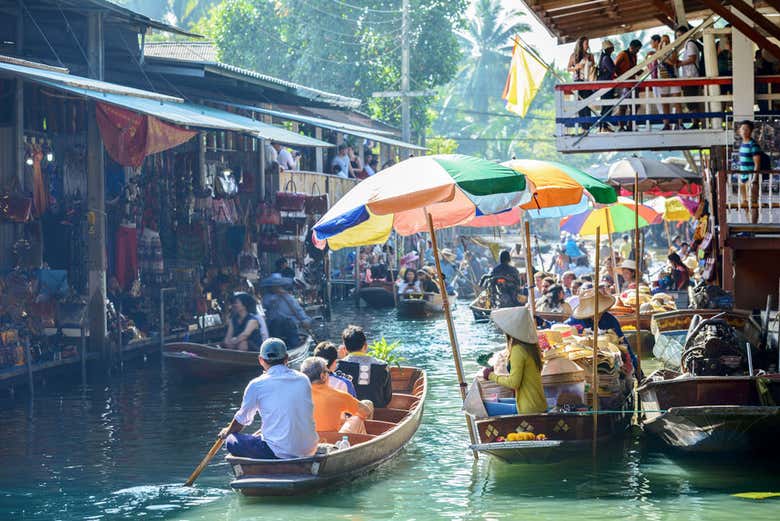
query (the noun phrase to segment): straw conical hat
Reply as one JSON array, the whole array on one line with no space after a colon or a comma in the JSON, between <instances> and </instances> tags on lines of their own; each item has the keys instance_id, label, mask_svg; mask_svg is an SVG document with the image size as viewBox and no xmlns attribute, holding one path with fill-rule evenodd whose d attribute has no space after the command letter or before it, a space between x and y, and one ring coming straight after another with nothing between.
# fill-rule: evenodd
<instances>
[{"instance_id":1,"label":"straw conical hat","mask_svg":"<svg viewBox=\"0 0 780 521\"><path fill-rule=\"evenodd\" d=\"M595 294L594 290L587 290L580 296L579 303L573 312L572 316L576 319L582 319L593 318L595 306ZM610 309L616 302L615 297L601 293L599 295L599 314L600 314Z\"/></svg>"},{"instance_id":2,"label":"straw conical hat","mask_svg":"<svg viewBox=\"0 0 780 521\"><path fill-rule=\"evenodd\" d=\"M524 343L534 344L538 344L538 337L534 321L528 309L523 306L496 309L491 312L491 318L496 326L506 334Z\"/></svg>"}]
</instances>

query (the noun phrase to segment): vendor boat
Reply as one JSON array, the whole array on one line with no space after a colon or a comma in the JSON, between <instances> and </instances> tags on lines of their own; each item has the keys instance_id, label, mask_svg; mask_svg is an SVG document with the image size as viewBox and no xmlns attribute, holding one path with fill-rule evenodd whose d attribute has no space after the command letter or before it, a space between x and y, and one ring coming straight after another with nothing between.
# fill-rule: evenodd
<instances>
[{"instance_id":1,"label":"vendor boat","mask_svg":"<svg viewBox=\"0 0 780 521\"><path fill-rule=\"evenodd\" d=\"M752 346L762 346L760 333L751 318L745 312L720 312L717 316L700 320L693 311L674 317L657 317L655 327L662 339L664 327L682 327L688 321L690 333L686 330L682 338L683 344L676 348L670 342L663 354L669 358L677 352L676 365L679 370L661 369L650 375L637 390L644 413L644 428L671 447L689 452L722 453L760 450L774 443L780 424L780 373L756 375L759 370L766 369L777 362L774 356L769 357L767 351Z\"/></svg>"},{"instance_id":2,"label":"vendor boat","mask_svg":"<svg viewBox=\"0 0 780 521\"><path fill-rule=\"evenodd\" d=\"M363 305L373 308L385 308L395 306L394 285L392 282L384 281L374 281L370 283L362 285L358 291L358 297Z\"/></svg>"},{"instance_id":3,"label":"vendor boat","mask_svg":"<svg viewBox=\"0 0 780 521\"><path fill-rule=\"evenodd\" d=\"M167 367L180 374L192 377L194 381L210 381L224 379L238 374L257 373L262 371L259 365L257 352L226 349L216 346L186 342L177 342L164 345L163 356ZM301 363L308 356L313 339L310 335L301 336L301 343L288 351L289 365L294 366Z\"/></svg>"},{"instance_id":4,"label":"vendor boat","mask_svg":"<svg viewBox=\"0 0 780 521\"><path fill-rule=\"evenodd\" d=\"M348 482L375 469L394 458L410 441L418 429L421 422L427 389L426 376L424 370L408 367L390 367L394 394L387 407L374 410L374 419L365 421L367 434L344 434L336 432L319 432L321 447L313 457L283 460L264 460L227 456L227 460L235 475L230 487L247 496L273 496L294 495L314 492ZM346 449L334 450L333 444L345 437L349 437L350 447Z\"/></svg>"},{"instance_id":5,"label":"vendor boat","mask_svg":"<svg viewBox=\"0 0 780 521\"><path fill-rule=\"evenodd\" d=\"M480 298L475 299L477 300L472 301L469 307L471 310L473 315L476 322L486 322L490 320L490 316L492 309L483 307L481 305Z\"/></svg>"},{"instance_id":6,"label":"vendor boat","mask_svg":"<svg viewBox=\"0 0 780 521\"><path fill-rule=\"evenodd\" d=\"M444 314L444 309L443 300L440 294L436 293L426 293L422 294L408 294L400 295L397 307L399 316L407 318L424 318ZM451 308L454 308L456 304L457 294L455 295L450 295L448 299Z\"/></svg>"}]
</instances>

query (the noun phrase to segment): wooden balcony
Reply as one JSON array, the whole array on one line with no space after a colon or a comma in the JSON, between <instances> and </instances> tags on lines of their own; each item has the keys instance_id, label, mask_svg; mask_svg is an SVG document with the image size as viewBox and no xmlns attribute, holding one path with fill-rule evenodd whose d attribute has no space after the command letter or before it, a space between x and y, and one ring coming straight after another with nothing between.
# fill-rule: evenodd
<instances>
[{"instance_id":1,"label":"wooden balcony","mask_svg":"<svg viewBox=\"0 0 780 521\"><path fill-rule=\"evenodd\" d=\"M310 195L328 194L331 205L338 200L360 181L353 179L346 179L335 176L322 173L306 171L282 171L279 177L279 190L284 190L301 192Z\"/></svg>"},{"instance_id":2,"label":"wooden balcony","mask_svg":"<svg viewBox=\"0 0 780 521\"><path fill-rule=\"evenodd\" d=\"M731 86L731 77L647 80L635 87L635 81L611 82L581 82L556 85L556 145L561 153L656 150L689 150L729 144L733 97L731 93L721 94L721 86ZM756 96L759 105L768 106L773 102L780 101L780 76L756 77L759 92ZM680 117L688 127L692 117L703 122L702 128L691 130L678 129L662 130L666 121L674 125L677 121L677 113L668 114L678 102L684 109ZM670 87L698 87L701 94L694 96L657 96L658 90ZM610 88L615 94L614 98L599 98L583 101L577 93L594 92ZM607 116L601 117L602 112L615 105L625 108L625 114L620 116L617 107ZM600 132L601 124L607 124L616 131L622 124L626 131ZM700 104L696 112L687 113L686 104ZM621 96L629 91L621 102Z\"/></svg>"}]
</instances>

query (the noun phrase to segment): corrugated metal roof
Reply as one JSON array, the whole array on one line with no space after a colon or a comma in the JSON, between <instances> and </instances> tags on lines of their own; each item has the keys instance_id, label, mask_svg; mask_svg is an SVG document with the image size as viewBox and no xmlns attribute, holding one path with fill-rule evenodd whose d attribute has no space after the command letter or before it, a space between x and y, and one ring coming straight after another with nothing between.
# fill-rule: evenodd
<instances>
[{"instance_id":1,"label":"corrugated metal roof","mask_svg":"<svg viewBox=\"0 0 780 521\"><path fill-rule=\"evenodd\" d=\"M145 15L127 8L113 1L105 0L56 0L51 2L52 8L74 6L71 8L87 11L97 9L108 11L111 15L135 22L140 25L170 33L199 38L203 37L170 24L153 19ZM28 7L32 7L30 3L28 0Z\"/></svg>"},{"instance_id":2,"label":"corrugated metal roof","mask_svg":"<svg viewBox=\"0 0 780 521\"><path fill-rule=\"evenodd\" d=\"M354 108L360 106L360 99L339 95L278 78L218 61L216 48L211 44L183 42L166 42L164 43L147 43L144 47L144 57L173 61L182 61L202 65L205 69L218 74L230 73L254 80L281 86L292 90L295 95L341 107Z\"/></svg>"},{"instance_id":3,"label":"corrugated metal roof","mask_svg":"<svg viewBox=\"0 0 780 521\"><path fill-rule=\"evenodd\" d=\"M332 130L382 143L407 149L423 151L428 148L396 139L383 133L378 133L373 129L343 123L325 119L307 116L290 112L285 112L246 105L227 102L218 102L226 105L266 114L283 119L305 123L315 126Z\"/></svg>"},{"instance_id":4,"label":"corrugated metal roof","mask_svg":"<svg viewBox=\"0 0 780 521\"><path fill-rule=\"evenodd\" d=\"M0 76L4 72L9 75L21 77L54 88L120 106L178 124L194 127L236 131L297 146L320 147L332 147L332 144L242 116L210 107L186 103L182 99L152 92L50 70L10 63L0 62Z\"/></svg>"}]
</instances>

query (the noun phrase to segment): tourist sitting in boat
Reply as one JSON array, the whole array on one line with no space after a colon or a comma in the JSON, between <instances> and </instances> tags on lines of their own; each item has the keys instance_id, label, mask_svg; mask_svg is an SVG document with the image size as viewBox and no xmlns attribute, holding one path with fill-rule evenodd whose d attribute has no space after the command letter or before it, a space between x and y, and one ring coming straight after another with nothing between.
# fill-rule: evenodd
<instances>
[{"instance_id":1,"label":"tourist sitting in boat","mask_svg":"<svg viewBox=\"0 0 780 521\"><path fill-rule=\"evenodd\" d=\"M550 313L560 313L569 316L572 314L572 309L569 304L565 301L564 290L562 286L557 284L554 284L547 289L541 299L536 302L536 310L541 312Z\"/></svg>"},{"instance_id":2,"label":"tourist sitting in boat","mask_svg":"<svg viewBox=\"0 0 780 521\"><path fill-rule=\"evenodd\" d=\"M222 346L229 349L235 349L241 351L259 351L262 342L268 338L269 334L264 317L259 313L256 300L250 295L244 292L234 293L231 302L232 309L228 323L227 331Z\"/></svg>"},{"instance_id":3,"label":"tourist sitting in boat","mask_svg":"<svg viewBox=\"0 0 780 521\"><path fill-rule=\"evenodd\" d=\"M313 356L322 358L326 360L329 373L329 385L335 389L346 392L356 398L356 391L350 378L337 370L338 358L338 348L331 342L325 341L320 343L314 348Z\"/></svg>"},{"instance_id":4,"label":"tourist sitting in boat","mask_svg":"<svg viewBox=\"0 0 780 521\"><path fill-rule=\"evenodd\" d=\"M417 271L417 275L420 287L421 290L425 293L441 293L438 286L433 279L432 270L428 270L424 268Z\"/></svg>"},{"instance_id":5,"label":"tourist sitting in boat","mask_svg":"<svg viewBox=\"0 0 780 521\"><path fill-rule=\"evenodd\" d=\"M500 385L515 390L516 414L526 414L545 413L547 405L542 384L541 373L543 365L541 352L538 343L537 331L532 317L527 307L522 306L495 310L491 314L491 318L496 326L506 335L507 347L509 354L509 374L503 376L495 374L493 367L486 367L483 371L483 377Z\"/></svg>"},{"instance_id":6,"label":"tourist sitting in boat","mask_svg":"<svg viewBox=\"0 0 780 521\"><path fill-rule=\"evenodd\" d=\"M421 286L416 273L413 269L409 268L404 271L403 279L397 282L397 290L399 295L412 294L418 294L422 292Z\"/></svg>"},{"instance_id":7,"label":"tourist sitting in boat","mask_svg":"<svg viewBox=\"0 0 780 521\"><path fill-rule=\"evenodd\" d=\"M335 389L328 384L329 376L326 360L315 356L305 359L301 366L301 372L308 377L311 384L315 426L317 432L336 432L362 434L366 433L364 421L373 417L373 404L369 401L359 401L348 393Z\"/></svg>"},{"instance_id":8,"label":"tourist sitting in boat","mask_svg":"<svg viewBox=\"0 0 780 521\"><path fill-rule=\"evenodd\" d=\"M261 459L286 459L312 456L316 452L319 440L315 427L311 386L308 377L287 367L288 358L286 344L279 338L269 338L260 347L259 362L264 370L263 374L249 382L244 393L241 405L230 425L221 431L218 436L226 441L226 448L233 456ZM257 435L244 434L239 431L252 424L258 413L262 419L262 432Z\"/></svg>"},{"instance_id":9,"label":"tourist sitting in boat","mask_svg":"<svg viewBox=\"0 0 780 521\"><path fill-rule=\"evenodd\" d=\"M452 284L455 279L458 272L455 264L457 257L455 253L449 248L443 248L440 253L440 264L441 270L446 286L448 294L453 294Z\"/></svg>"},{"instance_id":10,"label":"tourist sitting in boat","mask_svg":"<svg viewBox=\"0 0 780 521\"><path fill-rule=\"evenodd\" d=\"M511 265L511 253L507 250L502 250L499 255L499 264L494 267L490 273L490 277L497 278L504 278L508 281L515 284L517 287L521 286L521 280L519 272L515 267Z\"/></svg>"},{"instance_id":11,"label":"tourist sitting in boat","mask_svg":"<svg viewBox=\"0 0 780 521\"><path fill-rule=\"evenodd\" d=\"M601 291L599 295L599 318L598 329L605 331L612 330L617 336L620 342L625 345L630 355L632 368L637 368L637 359L630 345L626 340L618 319L608 311L616 304L616 298ZM595 291L591 286L587 289L583 286L578 304L574 309L571 318L565 321L565 324L575 326L581 332L586 329L593 330L593 318L595 307Z\"/></svg>"},{"instance_id":12,"label":"tourist sitting in boat","mask_svg":"<svg viewBox=\"0 0 780 521\"><path fill-rule=\"evenodd\" d=\"M362 328L354 325L350 325L342 331L342 341L347 353L345 357L338 362L337 369L351 378L359 400L370 400L376 408L385 407L390 401L392 397L392 384L390 372L386 363L367 354L368 348L365 334Z\"/></svg>"},{"instance_id":13,"label":"tourist sitting in boat","mask_svg":"<svg viewBox=\"0 0 780 521\"><path fill-rule=\"evenodd\" d=\"M296 346L300 343L300 328L308 329L311 325L311 319L292 295L287 292L285 288L291 287L293 280L275 273L263 280L260 284L264 291L263 298L263 305L266 310L266 317L270 335L281 338L289 345Z\"/></svg>"}]
</instances>

